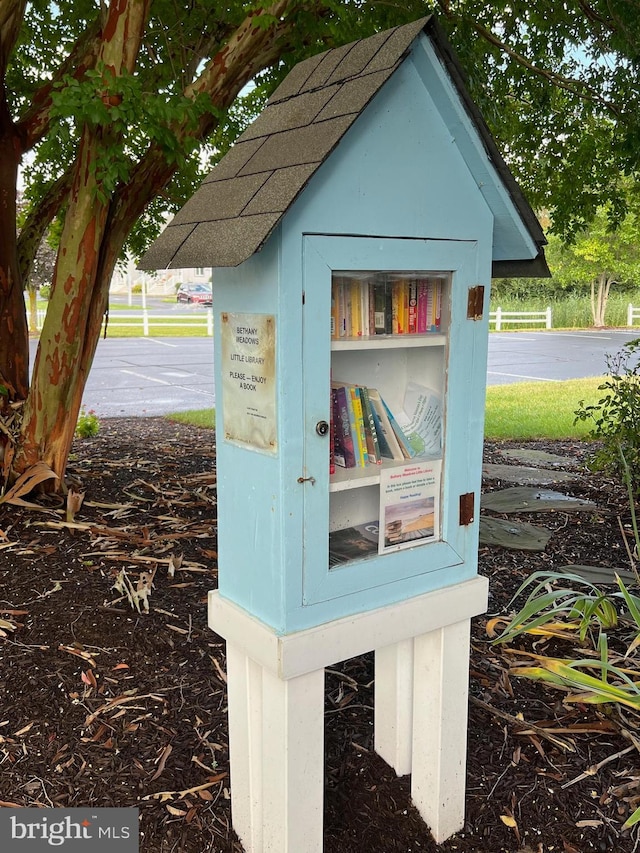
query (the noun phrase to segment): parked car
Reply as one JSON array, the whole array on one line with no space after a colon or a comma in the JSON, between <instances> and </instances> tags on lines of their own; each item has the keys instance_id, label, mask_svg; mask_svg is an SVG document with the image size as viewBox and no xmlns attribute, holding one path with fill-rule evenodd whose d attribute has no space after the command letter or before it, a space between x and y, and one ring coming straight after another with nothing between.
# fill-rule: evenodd
<instances>
[{"instance_id":1,"label":"parked car","mask_svg":"<svg viewBox=\"0 0 640 853\"><path fill-rule=\"evenodd\" d=\"M184 302L188 304L194 303L208 306L212 306L212 290L211 286L204 283L182 283L178 289L176 298L178 302Z\"/></svg>"}]
</instances>

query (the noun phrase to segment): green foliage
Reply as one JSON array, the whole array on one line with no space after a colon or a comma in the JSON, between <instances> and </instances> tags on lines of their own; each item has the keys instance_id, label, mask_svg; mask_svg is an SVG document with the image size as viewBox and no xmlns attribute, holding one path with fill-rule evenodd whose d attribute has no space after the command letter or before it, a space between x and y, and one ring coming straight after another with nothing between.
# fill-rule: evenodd
<instances>
[{"instance_id":1,"label":"green foliage","mask_svg":"<svg viewBox=\"0 0 640 853\"><path fill-rule=\"evenodd\" d=\"M548 572L536 572L521 585L513 600L529 588L529 593L523 606L508 622L501 634L491 641L497 644L510 643L525 633L541 637L577 642L576 657L560 658L520 650L518 654L534 661L534 665L516 665L509 674L541 681L570 691L564 698L564 702L601 703L617 703L640 711L640 682L638 678L640 662L635 656L640 640L640 599L631 593L620 578L616 576L619 591L614 593L605 592L578 575L566 575ZM607 632L619 628L628 647L623 657L611 653ZM582 647L586 640L597 655L583 653ZM495 626L506 620L495 619L488 626L489 634L493 633Z\"/></svg>"},{"instance_id":2,"label":"green foliage","mask_svg":"<svg viewBox=\"0 0 640 853\"><path fill-rule=\"evenodd\" d=\"M510 620L500 635L493 640L494 644L511 642L518 636L552 624L553 629L557 631L560 624L564 633L574 631L582 643L588 635L593 637L593 631L609 630L618 624L618 613L608 594L578 575L568 575L539 571L534 573L523 582L514 595L511 604L529 588L525 604ZM564 584L555 588L556 583Z\"/></svg>"},{"instance_id":3,"label":"green foliage","mask_svg":"<svg viewBox=\"0 0 640 853\"><path fill-rule=\"evenodd\" d=\"M640 91L637 85L637 60L640 43L640 17L635 6L623 0L596 0L587 7L579 0L567 0L559 5L548 2L532 4L527 0L455 0L439 3L443 22L466 69L470 89L534 208L550 213L555 232L567 240L580 231L606 202L610 208L611 223L618 224L626 215L628 179L637 187L640 150Z\"/></svg>"},{"instance_id":4,"label":"green foliage","mask_svg":"<svg viewBox=\"0 0 640 853\"><path fill-rule=\"evenodd\" d=\"M51 289L50 285L43 285L39 290L39 295L42 300L48 301L51 293Z\"/></svg>"},{"instance_id":5,"label":"green foliage","mask_svg":"<svg viewBox=\"0 0 640 853\"><path fill-rule=\"evenodd\" d=\"M100 428L100 422L94 410L87 411L82 405L78 418L75 431L76 436L83 438L90 438L96 436Z\"/></svg>"},{"instance_id":6,"label":"green foliage","mask_svg":"<svg viewBox=\"0 0 640 853\"><path fill-rule=\"evenodd\" d=\"M626 343L617 354L607 357L608 376L598 389L602 394L596 404L586 404L582 399L575 413L575 421L590 424L589 436L598 441L598 446L592 457L593 468L615 472L636 494L640 492L640 338Z\"/></svg>"}]
</instances>

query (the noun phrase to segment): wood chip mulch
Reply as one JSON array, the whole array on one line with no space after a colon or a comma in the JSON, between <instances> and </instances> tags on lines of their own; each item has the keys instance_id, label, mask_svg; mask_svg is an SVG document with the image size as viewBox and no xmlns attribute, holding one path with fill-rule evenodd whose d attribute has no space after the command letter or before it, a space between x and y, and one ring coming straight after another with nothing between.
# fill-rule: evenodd
<instances>
[{"instance_id":1,"label":"wood chip mulch","mask_svg":"<svg viewBox=\"0 0 640 853\"><path fill-rule=\"evenodd\" d=\"M134 806L139 809L141 853L242 853L231 826L224 641L207 628L206 595L217 584L215 443L213 433L155 418L104 420L96 438L75 441L68 480L84 497L77 509L51 498L39 497L40 510L0 504L0 805L29 807ZM563 705L563 694L510 675L508 655L488 642L485 616L474 620L472 631L466 822L464 830L438 848L411 802L409 777L399 778L373 751L373 659L367 654L326 671L326 732L325 853L436 853L588 853L631 853L640 847L636 830L621 832L626 817L640 804L640 734L636 713L604 705ZM554 531L543 553L480 547L479 571L490 578L489 614L505 613L511 596L528 573L571 563L629 567L618 519L629 520L625 497L617 484L583 467L587 445L537 441L528 446L566 456L576 478L561 489L597 502L598 511L526 517ZM486 445L485 461L504 463L503 445ZM486 489L500 488L501 482L487 481Z\"/></svg>"}]
</instances>

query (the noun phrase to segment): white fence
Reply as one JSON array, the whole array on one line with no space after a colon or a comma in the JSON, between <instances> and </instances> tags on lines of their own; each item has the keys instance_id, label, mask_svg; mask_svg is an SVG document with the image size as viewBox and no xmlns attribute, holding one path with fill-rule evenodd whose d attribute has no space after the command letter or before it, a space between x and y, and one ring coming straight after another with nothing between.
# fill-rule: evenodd
<instances>
[{"instance_id":1,"label":"white fence","mask_svg":"<svg viewBox=\"0 0 640 853\"><path fill-rule=\"evenodd\" d=\"M634 324L634 320L640 320L640 307L634 307L631 303L628 305L627 318L627 326L632 327Z\"/></svg>"},{"instance_id":2,"label":"white fence","mask_svg":"<svg viewBox=\"0 0 640 853\"><path fill-rule=\"evenodd\" d=\"M206 328L208 336L213 336L213 314L212 309L207 309L206 312L185 315L173 314L162 315L150 314L147 310L134 314L128 314L117 312L113 312L109 314L108 328L127 327L140 329L143 336L150 336L152 327L177 328ZM37 318L37 330L41 331L46 311L39 310Z\"/></svg>"},{"instance_id":3,"label":"white fence","mask_svg":"<svg viewBox=\"0 0 640 853\"><path fill-rule=\"evenodd\" d=\"M501 331L503 324L519 324L542 325L547 329L552 329L552 315L551 306L542 311L519 312L513 311L505 311L499 307L495 312L490 312L490 324L493 323L496 331Z\"/></svg>"}]
</instances>

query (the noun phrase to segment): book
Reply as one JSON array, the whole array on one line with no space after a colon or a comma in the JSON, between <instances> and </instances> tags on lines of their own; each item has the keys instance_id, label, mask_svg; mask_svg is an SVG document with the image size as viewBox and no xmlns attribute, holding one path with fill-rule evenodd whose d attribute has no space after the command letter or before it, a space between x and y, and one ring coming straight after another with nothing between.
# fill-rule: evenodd
<instances>
[{"instance_id":1,"label":"book","mask_svg":"<svg viewBox=\"0 0 640 853\"><path fill-rule=\"evenodd\" d=\"M404 460L405 456L399 444L392 427L385 406L379 393L377 390L369 387L368 392L369 399L377 417L380 426L379 435L384 437L384 440L390 451L390 458L397 460Z\"/></svg>"},{"instance_id":2,"label":"book","mask_svg":"<svg viewBox=\"0 0 640 853\"><path fill-rule=\"evenodd\" d=\"M417 333L417 314L418 290L417 281L413 279L409 282L408 305L408 322L407 329L408 333L413 334Z\"/></svg>"},{"instance_id":3,"label":"book","mask_svg":"<svg viewBox=\"0 0 640 853\"><path fill-rule=\"evenodd\" d=\"M408 459L416 455L416 453L398 422L384 400L381 401L386 411L387 416L391 425L392 431L395 435L404 457Z\"/></svg>"},{"instance_id":4,"label":"book","mask_svg":"<svg viewBox=\"0 0 640 853\"><path fill-rule=\"evenodd\" d=\"M379 442L375 423L372 412L367 388L363 386L358 386L358 391L361 401L363 414L368 457L368 461L373 464L381 464L381 456Z\"/></svg>"},{"instance_id":5,"label":"book","mask_svg":"<svg viewBox=\"0 0 640 853\"><path fill-rule=\"evenodd\" d=\"M367 282L359 282L361 302L360 321L360 326L358 331L358 335L363 336L367 336L370 334L369 327L369 286Z\"/></svg>"},{"instance_id":6,"label":"book","mask_svg":"<svg viewBox=\"0 0 640 853\"><path fill-rule=\"evenodd\" d=\"M383 429L374 406L370 399L369 400L370 410L375 426L381 458L385 458L394 459L393 454L386 439Z\"/></svg>"},{"instance_id":7,"label":"book","mask_svg":"<svg viewBox=\"0 0 640 853\"><path fill-rule=\"evenodd\" d=\"M329 568L351 561L376 555L379 550L379 524L377 520L360 525L329 532Z\"/></svg>"},{"instance_id":8,"label":"book","mask_svg":"<svg viewBox=\"0 0 640 853\"><path fill-rule=\"evenodd\" d=\"M339 279L337 283L337 314L338 322L337 337L343 337L346 335L346 299L345 288L343 279Z\"/></svg>"},{"instance_id":9,"label":"book","mask_svg":"<svg viewBox=\"0 0 640 853\"><path fill-rule=\"evenodd\" d=\"M348 392L350 396L354 417L354 426L352 427L355 438L355 445L357 445L357 459L359 467L364 467L368 461L368 457L364 419L360 397L356 386L348 386Z\"/></svg>"},{"instance_id":10,"label":"book","mask_svg":"<svg viewBox=\"0 0 640 853\"><path fill-rule=\"evenodd\" d=\"M331 294L331 305L330 328L330 335L332 339L336 339L338 335L337 299L337 290L336 285L332 281Z\"/></svg>"},{"instance_id":11,"label":"book","mask_svg":"<svg viewBox=\"0 0 640 853\"><path fill-rule=\"evenodd\" d=\"M383 283L373 283L373 290L374 314L374 326L375 334L385 334L387 325L386 320L386 310L387 300L386 285Z\"/></svg>"},{"instance_id":12,"label":"book","mask_svg":"<svg viewBox=\"0 0 640 853\"><path fill-rule=\"evenodd\" d=\"M375 290L373 282L369 282L368 287L369 323L369 335L376 335L375 301Z\"/></svg>"},{"instance_id":13,"label":"book","mask_svg":"<svg viewBox=\"0 0 640 853\"><path fill-rule=\"evenodd\" d=\"M337 395L336 390L332 388L331 393L330 422L330 475L335 473L336 465L340 465L340 467L345 467L344 450L340 443L338 434L339 422L339 408L337 402ZM339 455L341 461L336 461Z\"/></svg>"},{"instance_id":14,"label":"book","mask_svg":"<svg viewBox=\"0 0 640 853\"><path fill-rule=\"evenodd\" d=\"M349 283L351 312L350 317L350 331L347 333L352 337L356 337L361 334L362 327L361 322L361 283L355 279L351 279Z\"/></svg>"},{"instance_id":15,"label":"book","mask_svg":"<svg viewBox=\"0 0 640 853\"><path fill-rule=\"evenodd\" d=\"M439 456L442 452L442 437L443 423L442 400L441 395L432 389L411 381L406 385L402 412L397 412L396 419L415 455L422 456Z\"/></svg>"},{"instance_id":16,"label":"book","mask_svg":"<svg viewBox=\"0 0 640 853\"><path fill-rule=\"evenodd\" d=\"M346 389L342 386L336 385L333 390L335 390L336 408L336 418L337 424L335 440L334 457L336 464L346 468L351 468L356 467L356 461L355 450L352 433Z\"/></svg>"},{"instance_id":17,"label":"book","mask_svg":"<svg viewBox=\"0 0 640 853\"><path fill-rule=\"evenodd\" d=\"M417 333L423 334L428 330L427 315L428 290L429 285L427 280L421 279L418 283L417 314Z\"/></svg>"}]
</instances>

